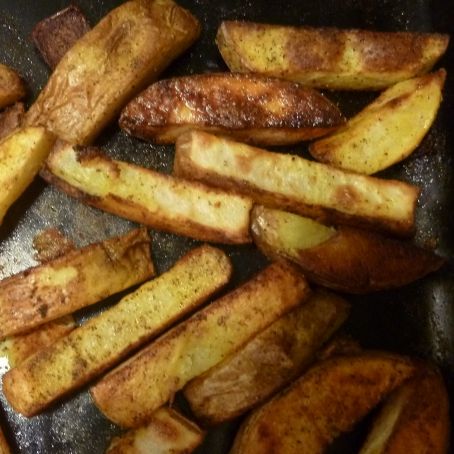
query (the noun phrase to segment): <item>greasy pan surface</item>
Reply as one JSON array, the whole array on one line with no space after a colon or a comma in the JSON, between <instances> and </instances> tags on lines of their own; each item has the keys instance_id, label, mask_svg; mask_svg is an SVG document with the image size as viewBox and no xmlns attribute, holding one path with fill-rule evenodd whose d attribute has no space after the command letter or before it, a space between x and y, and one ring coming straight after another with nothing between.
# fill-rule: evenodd
<instances>
[{"instance_id":1,"label":"greasy pan surface","mask_svg":"<svg viewBox=\"0 0 454 454\"><path fill-rule=\"evenodd\" d=\"M417 241L437 244L437 251L448 259L448 264L438 272L424 280L393 292L384 292L362 297L347 297L355 304L346 329L366 347L384 349L414 355L432 360L441 367L451 395L451 407L454 407L454 233L454 130L451 122L454 117L454 51L452 43L439 66L444 66L448 72L443 104L434 125L417 152L405 162L385 173L419 185L422 189L417 216ZM180 75L226 69L214 43L215 32L222 19L246 19L255 21L322 26L355 27L393 31L400 30L453 33L454 2L450 0L331 0L233 1L181 0L180 4L190 9L201 21L203 28L202 36L195 46L169 68L165 75ZM0 228L0 277L5 277L34 264L31 242L35 234L46 227L59 227L78 244L82 245L124 232L133 224L84 206L48 186L38 178L9 212ZM28 420L12 412L1 396L0 422L5 428L9 440L19 453L102 453L117 428L103 418L91 403L87 392L83 391L39 416ZM31 1L25 0L0 0L0 61L20 71L30 87L29 103L44 84L49 72L31 43L30 33L35 23L69 4L66 0ZM154 146L128 137L114 125L99 138L98 143L112 156L169 172L173 158L172 147ZM197 242L167 234L152 232L154 258L160 273ZM235 267L234 284L241 282L264 265L265 260L252 246L224 248L232 258ZM199 453L221 454L228 451L236 425L234 423L210 432ZM375 96L369 93L327 93L347 116L355 113ZM79 4L94 25L108 10L122 2L111 0L79 0ZM331 452L355 452L363 439L365 431L360 428L334 445ZM81 321L120 297L116 297L91 310L79 314ZM306 155L306 145L292 148ZM6 366L0 362L1 373Z\"/></svg>"}]
</instances>

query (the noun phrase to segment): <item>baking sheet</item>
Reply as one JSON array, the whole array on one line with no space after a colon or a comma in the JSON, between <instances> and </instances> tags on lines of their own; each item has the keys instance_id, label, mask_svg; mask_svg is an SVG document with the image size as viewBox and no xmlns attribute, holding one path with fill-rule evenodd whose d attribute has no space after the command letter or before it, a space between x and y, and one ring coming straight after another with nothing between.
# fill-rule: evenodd
<instances>
[{"instance_id":1,"label":"baking sheet","mask_svg":"<svg viewBox=\"0 0 454 454\"><path fill-rule=\"evenodd\" d=\"M448 75L443 104L433 127L416 153L405 162L383 173L419 185L422 189L417 216L417 241L435 243L440 254L448 258L448 264L440 271L419 282L393 292L383 292L372 295L346 298L354 303L352 314L344 330L359 340L364 347L385 349L430 359L441 367L451 395L451 409L454 405L454 215L453 119L454 115L454 54L452 44L439 66L447 67ZM394 31L400 30L453 33L454 4L453 0L325 0L286 0L278 1L256 0L181 0L180 4L191 10L201 20L203 31L200 40L165 72L164 76L227 70L213 42L217 27L222 19L247 19L253 21L321 26L356 27ZM48 186L38 178L9 212L0 228L0 279L34 264L31 242L36 233L47 227L58 227L80 246L125 232L134 225L129 222L85 206ZM66 453L89 454L103 453L111 437L120 430L103 418L93 405L85 389L30 420L13 413L1 395L0 423L5 427L8 439L17 451L28 454L47 453ZM26 0L0 0L0 61L18 69L30 87L30 103L46 82L49 72L31 43L30 33L35 23L69 4L66 0L51 0L31 2ZM170 173L173 156L172 147L156 146L128 137L113 124L97 141L112 156ZM154 259L160 273L170 267L175 260L196 245L196 241L169 234L152 231ZM253 246L224 247L232 259L235 269L232 286L242 282L262 267L267 262ZM233 422L210 432L199 453L220 454L227 453L238 422ZM368 93L326 93L330 98L337 101L345 115L353 115L376 95ZM80 0L78 4L94 25L105 13L122 2L105 0ZM364 436L365 423L357 430L335 443L330 452L355 452ZM119 299L121 294L77 315L81 321ZM302 145L291 149L305 156L306 148ZM5 364L0 362L0 373L5 370Z\"/></svg>"}]
</instances>

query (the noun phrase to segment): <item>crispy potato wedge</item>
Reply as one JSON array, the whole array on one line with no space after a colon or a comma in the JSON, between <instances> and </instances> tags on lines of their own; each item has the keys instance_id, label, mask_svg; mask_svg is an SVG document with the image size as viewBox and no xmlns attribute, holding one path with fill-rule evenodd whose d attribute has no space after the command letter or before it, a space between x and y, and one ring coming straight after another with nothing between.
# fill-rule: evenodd
<instances>
[{"instance_id":1,"label":"crispy potato wedge","mask_svg":"<svg viewBox=\"0 0 454 454\"><path fill-rule=\"evenodd\" d=\"M52 74L47 84L26 115L25 124L30 125L43 125L65 141L81 145L90 143L105 125L115 117L126 102L153 80L175 58L190 46L200 33L199 23L188 11L178 6L171 0L136 0L126 2L110 12L90 31L85 34L64 56Z\"/></svg>"},{"instance_id":2,"label":"crispy potato wedge","mask_svg":"<svg viewBox=\"0 0 454 454\"><path fill-rule=\"evenodd\" d=\"M3 430L0 426L0 454L11 454L11 449L7 441L3 432Z\"/></svg>"},{"instance_id":3,"label":"crispy potato wedge","mask_svg":"<svg viewBox=\"0 0 454 454\"><path fill-rule=\"evenodd\" d=\"M188 454L194 451L202 442L204 438L204 432L195 424L184 417L176 411L168 407L160 407L151 417L146 425L134 430L130 430L124 435L113 440L105 454L138 454L142 453L165 454Z\"/></svg>"},{"instance_id":4,"label":"crispy potato wedge","mask_svg":"<svg viewBox=\"0 0 454 454\"><path fill-rule=\"evenodd\" d=\"M398 32L380 32L364 30L327 28L296 27L236 21L224 21L218 29L217 44L224 60L233 72L253 72L293 80L308 86L341 90L355 90L382 89L403 80L428 72L445 52L449 41L449 35L422 33Z\"/></svg>"},{"instance_id":5,"label":"crispy potato wedge","mask_svg":"<svg viewBox=\"0 0 454 454\"><path fill-rule=\"evenodd\" d=\"M208 297L226 284L231 274L231 264L224 252L209 246L202 246L193 250L181 259L168 271L157 278L144 284L137 290L126 296L116 305L92 318L63 338L37 353L6 373L3 378L3 391L11 405L15 410L27 416L32 416L45 408L54 401L76 389L119 362L129 353L160 333L169 326L204 302Z\"/></svg>"},{"instance_id":6,"label":"crispy potato wedge","mask_svg":"<svg viewBox=\"0 0 454 454\"><path fill-rule=\"evenodd\" d=\"M13 104L21 99L26 95L26 91L25 84L17 73L12 69L7 66L0 63L0 109L8 106L9 105Z\"/></svg>"},{"instance_id":7,"label":"crispy potato wedge","mask_svg":"<svg viewBox=\"0 0 454 454\"><path fill-rule=\"evenodd\" d=\"M142 423L189 381L219 363L246 343L256 334L264 329L282 315L298 305L309 293L309 288L303 276L290 264L284 262L272 264L242 286L211 304L168 332L130 359L109 373L90 389L96 405L105 416L121 426L134 427Z\"/></svg>"},{"instance_id":8,"label":"crispy potato wedge","mask_svg":"<svg viewBox=\"0 0 454 454\"><path fill-rule=\"evenodd\" d=\"M48 262L75 250L76 246L71 239L66 236L57 228L48 228L36 234L33 240L33 247L35 251L34 258L42 264Z\"/></svg>"},{"instance_id":9,"label":"crispy potato wedge","mask_svg":"<svg viewBox=\"0 0 454 454\"><path fill-rule=\"evenodd\" d=\"M385 180L357 174L307 160L295 155L271 152L198 131L193 131L178 138L174 166L174 174L181 177L191 178L215 186L237 191L252 197L257 203L315 218L328 223L344 223L389 231L401 235L410 235L414 229L414 214L419 190L414 186L395 180Z\"/></svg>"},{"instance_id":10,"label":"crispy potato wedge","mask_svg":"<svg viewBox=\"0 0 454 454\"><path fill-rule=\"evenodd\" d=\"M198 129L230 136L238 140L263 145L287 145L325 135L344 123L344 119L338 108L326 98L315 90L287 81L255 75L224 73L214 73L189 76L159 81L152 85L129 103L122 112L119 125L128 133L146 140L153 140L159 143L174 143L179 135L192 129Z\"/></svg>"},{"instance_id":11,"label":"crispy potato wedge","mask_svg":"<svg viewBox=\"0 0 454 454\"><path fill-rule=\"evenodd\" d=\"M23 117L25 113L25 108L23 103L19 102L6 109L2 112L0 112L0 142L14 131L20 127L22 122Z\"/></svg>"},{"instance_id":12,"label":"crispy potato wedge","mask_svg":"<svg viewBox=\"0 0 454 454\"><path fill-rule=\"evenodd\" d=\"M262 402L296 378L314 358L317 350L340 326L346 319L349 313L349 305L342 299L331 293L318 291L297 308L279 319L226 359L203 374L190 381L184 389L184 394L195 416L206 425L215 425L238 416Z\"/></svg>"},{"instance_id":13,"label":"crispy potato wedge","mask_svg":"<svg viewBox=\"0 0 454 454\"><path fill-rule=\"evenodd\" d=\"M24 271L0 282L0 338L25 332L32 328L97 302L105 298L151 278L155 273L150 254L150 239L145 228L133 230L125 235L77 249L46 263Z\"/></svg>"},{"instance_id":14,"label":"crispy potato wedge","mask_svg":"<svg viewBox=\"0 0 454 454\"><path fill-rule=\"evenodd\" d=\"M262 206L255 206L252 213L251 230L255 242L262 251L271 258L282 257L298 264L308 279L329 288L351 293L365 293L399 287L415 281L440 268L446 261L431 251L421 248L410 242L386 237L377 233L343 226L329 227L307 218L283 211L266 208Z\"/></svg>"},{"instance_id":15,"label":"crispy potato wedge","mask_svg":"<svg viewBox=\"0 0 454 454\"><path fill-rule=\"evenodd\" d=\"M405 383L388 398L376 419L365 443L359 454L446 454L448 450L450 428L449 415L449 398L442 376L435 370L427 370L426 372Z\"/></svg>"},{"instance_id":16,"label":"crispy potato wedge","mask_svg":"<svg viewBox=\"0 0 454 454\"><path fill-rule=\"evenodd\" d=\"M430 128L436 117L442 98L442 91L447 71L442 70L398 83L385 91L373 102L332 135L315 142L310 146L309 150L313 157L319 161L341 168L367 174L372 174L384 169L408 157L418 146Z\"/></svg>"},{"instance_id":17,"label":"crispy potato wedge","mask_svg":"<svg viewBox=\"0 0 454 454\"><path fill-rule=\"evenodd\" d=\"M414 364L406 358L384 353L364 353L358 355L333 358L316 365L282 393L254 412L243 424L233 446L231 454L253 454L272 451L281 454L314 454L323 453L332 441L340 434L348 431L385 397L392 391L412 376L416 368Z\"/></svg>"},{"instance_id":18,"label":"crispy potato wedge","mask_svg":"<svg viewBox=\"0 0 454 454\"><path fill-rule=\"evenodd\" d=\"M44 60L51 69L54 69L69 49L83 36L91 29L90 25L87 19L81 10L75 4L70 6L38 22L33 29L31 34L33 42L39 51Z\"/></svg>"},{"instance_id":19,"label":"crispy potato wedge","mask_svg":"<svg viewBox=\"0 0 454 454\"><path fill-rule=\"evenodd\" d=\"M50 151L55 139L53 134L41 127L25 127L7 136L4 140L0 142L0 186L1 190L0 203L0 225L7 211L33 180Z\"/></svg>"},{"instance_id":20,"label":"crispy potato wedge","mask_svg":"<svg viewBox=\"0 0 454 454\"><path fill-rule=\"evenodd\" d=\"M77 198L90 205L160 230L164 230L206 241L229 243L247 243L251 241L249 233L250 212L253 204L251 199L198 183L184 180L124 162L113 160L93 149L82 149L60 142L54 149L41 173L45 179L70 195Z\"/></svg>"},{"instance_id":21,"label":"crispy potato wedge","mask_svg":"<svg viewBox=\"0 0 454 454\"><path fill-rule=\"evenodd\" d=\"M361 353L362 349L358 341L346 335L341 334L334 337L316 353L317 361L321 361L326 360L332 358L336 356L340 356L351 355Z\"/></svg>"}]
</instances>

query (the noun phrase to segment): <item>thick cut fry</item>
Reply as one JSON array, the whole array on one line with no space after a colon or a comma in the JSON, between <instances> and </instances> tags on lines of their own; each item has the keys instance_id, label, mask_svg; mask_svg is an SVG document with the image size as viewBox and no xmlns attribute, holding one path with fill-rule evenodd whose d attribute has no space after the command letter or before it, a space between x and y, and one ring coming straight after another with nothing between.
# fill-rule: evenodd
<instances>
[{"instance_id":1,"label":"thick cut fry","mask_svg":"<svg viewBox=\"0 0 454 454\"><path fill-rule=\"evenodd\" d=\"M134 230L123 236L114 238L76 250L43 264L8 278L0 282L0 339L10 335L25 332L34 327L55 319L97 302L109 296L149 279L155 274L150 255L150 239L145 228Z\"/></svg>"},{"instance_id":2,"label":"thick cut fry","mask_svg":"<svg viewBox=\"0 0 454 454\"><path fill-rule=\"evenodd\" d=\"M26 93L25 85L19 75L15 71L8 67L0 63L0 109L5 107L16 102L24 97Z\"/></svg>"},{"instance_id":3,"label":"thick cut fry","mask_svg":"<svg viewBox=\"0 0 454 454\"><path fill-rule=\"evenodd\" d=\"M245 421L235 441L231 454L253 454L269 452L271 447L274 452L281 454L321 454L338 435L348 431L385 397L411 376L416 368L408 359L395 355L380 353L364 353L359 355L334 358L316 365L285 391L257 410Z\"/></svg>"},{"instance_id":4,"label":"thick cut fry","mask_svg":"<svg viewBox=\"0 0 454 454\"><path fill-rule=\"evenodd\" d=\"M188 12L170 0L136 0L127 2L112 11L87 33L67 52L53 72L46 86L30 109L26 116L25 123L29 125L43 125L62 139L71 143L89 144L105 125L116 116L126 102L155 78L170 62L191 45L200 32L198 21Z\"/></svg>"},{"instance_id":5,"label":"thick cut fry","mask_svg":"<svg viewBox=\"0 0 454 454\"><path fill-rule=\"evenodd\" d=\"M315 90L291 82L254 75L222 73L189 76L160 81L152 85L127 105L120 118L120 126L130 134L141 138L154 140L159 143L174 143L179 135L192 129L199 129L230 136L242 141L265 145L283 145L295 143L324 135L345 122L342 115L336 106Z\"/></svg>"},{"instance_id":6,"label":"thick cut fry","mask_svg":"<svg viewBox=\"0 0 454 454\"><path fill-rule=\"evenodd\" d=\"M256 334L264 329L282 315L298 305L309 294L309 289L304 278L289 264L283 262L273 264L239 288L216 301L164 335L107 375L90 389L95 403L105 416L121 426L134 427L142 423L157 409L164 404L189 381L217 364L250 340Z\"/></svg>"},{"instance_id":7,"label":"thick cut fry","mask_svg":"<svg viewBox=\"0 0 454 454\"><path fill-rule=\"evenodd\" d=\"M190 252L176 263L172 269L157 278L142 285L139 289L123 298L118 304L86 322L67 336L29 358L21 364L7 372L3 378L3 391L13 408L27 416L33 416L54 401L76 389L119 362L129 353L161 332L178 319L202 304L208 297L226 284L231 274L231 265L226 255L220 250L207 246L202 246Z\"/></svg>"},{"instance_id":8,"label":"thick cut fry","mask_svg":"<svg viewBox=\"0 0 454 454\"><path fill-rule=\"evenodd\" d=\"M0 187L1 191L0 200L0 223L1 223L7 211L28 186L38 172L43 162L48 155L54 142L54 135L41 127L26 127L15 132L4 139L0 144Z\"/></svg>"},{"instance_id":9,"label":"thick cut fry","mask_svg":"<svg viewBox=\"0 0 454 454\"><path fill-rule=\"evenodd\" d=\"M384 169L406 158L415 150L428 131L434 121L442 99L442 90L446 76L446 71L442 69L437 72L401 82L383 92L377 99L349 121L346 125L327 138L322 139L312 144L309 149L313 157L320 161L341 168L367 174L372 174Z\"/></svg>"},{"instance_id":10,"label":"thick cut fry","mask_svg":"<svg viewBox=\"0 0 454 454\"><path fill-rule=\"evenodd\" d=\"M163 407L153 413L146 425L135 430L131 430L124 435L114 439L105 454L138 454L142 453L163 454L189 454L195 450L202 442L205 434L193 423L171 408Z\"/></svg>"},{"instance_id":11,"label":"thick cut fry","mask_svg":"<svg viewBox=\"0 0 454 454\"><path fill-rule=\"evenodd\" d=\"M294 155L271 152L198 131L194 131L178 138L174 166L175 175L194 179L215 186L237 191L252 197L256 202L276 208L283 209L331 223L345 223L389 231L401 235L407 235L413 233L415 208L419 191L416 187L396 180L385 180L357 174L307 160Z\"/></svg>"},{"instance_id":12,"label":"thick cut fry","mask_svg":"<svg viewBox=\"0 0 454 454\"><path fill-rule=\"evenodd\" d=\"M217 32L217 43L224 60L233 72L253 72L297 81L304 85L322 88L354 90L381 89L403 80L428 72L445 51L449 41L449 35L400 32L378 32L365 30L282 26L235 21L224 21Z\"/></svg>"},{"instance_id":13,"label":"thick cut fry","mask_svg":"<svg viewBox=\"0 0 454 454\"><path fill-rule=\"evenodd\" d=\"M10 134L21 126L22 120L25 112L25 108L23 103L19 102L6 109L2 112L0 112L0 141L1 141Z\"/></svg>"},{"instance_id":14,"label":"thick cut fry","mask_svg":"<svg viewBox=\"0 0 454 454\"><path fill-rule=\"evenodd\" d=\"M279 319L224 361L188 383L184 390L184 394L198 420L209 425L215 425L238 416L265 400L296 378L314 358L317 350L339 327L348 318L349 306L344 300L330 293L318 291L299 307Z\"/></svg>"},{"instance_id":15,"label":"thick cut fry","mask_svg":"<svg viewBox=\"0 0 454 454\"><path fill-rule=\"evenodd\" d=\"M33 239L33 247L35 250L35 259L41 263L45 263L71 252L75 250L76 247L72 240L67 237L57 228L48 228L38 233Z\"/></svg>"},{"instance_id":16,"label":"thick cut fry","mask_svg":"<svg viewBox=\"0 0 454 454\"><path fill-rule=\"evenodd\" d=\"M264 254L272 258L282 257L298 264L308 279L326 287L352 293L365 293L399 287L410 283L438 269L444 264L445 260L431 251L421 248L410 242L386 237L377 233L348 227L328 227L315 221L287 212L255 206L252 213L251 230L255 242Z\"/></svg>"},{"instance_id":17,"label":"thick cut fry","mask_svg":"<svg viewBox=\"0 0 454 454\"><path fill-rule=\"evenodd\" d=\"M80 199L90 205L157 229L164 230L206 241L230 243L246 243L251 241L249 233L250 212L253 204L251 199L197 183L180 179L128 163L113 160L92 149L80 150L70 145L61 143L54 148L41 175L48 181L72 196Z\"/></svg>"},{"instance_id":18,"label":"thick cut fry","mask_svg":"<svg viewBox=\"0 0 454 454\"><path fill-rule=\"evenodd\" d=\"M446 454L448 450L450 428L449 415L449 397L442 378L439 373L433 370L427 370L422 374L409 381L396 390L389 398L381 410L365 443L359 454Z\"/></svg>"},{"instance_id":19,"label":"thick cut fry","mask_svg":"<svg viewBox=\"0 0 454 454\"><path fill-rule=\"evenodd\" d=\"M11 454L11 452L12 452L8 443L3 432L3 430L0 426L0 454Z\"/></svg>"}]
</instances>

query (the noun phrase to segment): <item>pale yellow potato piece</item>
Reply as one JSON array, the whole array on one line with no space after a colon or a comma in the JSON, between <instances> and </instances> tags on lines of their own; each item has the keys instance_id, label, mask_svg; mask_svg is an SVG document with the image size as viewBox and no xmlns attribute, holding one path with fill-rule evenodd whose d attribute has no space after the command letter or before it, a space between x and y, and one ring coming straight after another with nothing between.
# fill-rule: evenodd
<instances>
[{"instance_id":1,"label":"pale yellow potato piece","mask_svg":"<svg viewBox=\"0 0 454 454\"><path fill-rule=\"evenodd\" d=\"M10 207L19 197L32 181L38 172L43 162L49 153L54 142L54 135L46 130L42 127L26 127L18 130L5 138L0 144L0 223L1 223L7 211Z\"/></svg>"},{"instance_id":2,"label":"pale yellow potato piece","mask_svg":"<svg viewBox=\"0 0 454 454\"><path fill-rule=\"evenodd\" d=\"M162 70L175 58L190 46L200 33L199 23L190 13L170 0L136 0L124 3L109 13L91 30L86 33L65 55L52 73L47 84L27 114L25 120L26 125L42 125L66 141L78 144L89 144L105 125L112 120L127 101L157 77Z\"/></svg>"},{"instance_id":3,"label":"pale yellow potato piece","mask_svg":"<svg viewBox=\"0 0 454 454\"><path fill-rule=\"evenodd\" d=\"M91 393L95 403L107 418L122 426L133 427L140 425L189 381L219 363L282 315L298 305L310 293L305 278L289 264L282 262L271 265L240 287L211 304L168 332L107 375L91 388Z\"/></svg>"},{"instance_id":4,"label":"pale yellow potato piece","mask_svg":"<svg viewBox=\"0 0 454 454\"><path fill-rule=\"evenodd\" d=\"M146 229L134 229L123 236L116 237L78 249L73 250L64 255L0 281L0 338L25 332L35 327L92 304L153 277L155 272L150 253L150 238Z\"/></svg>"},{"instance_id":5,"label":"pale yellow potato piece","mask_svg":"<svg viewBox=\"0 0 454 454\"><path fill-rule=\"evenodd\" d=\"M66 336L45 349L41 350L5 374L3 378L3 391L8 401L15 410L27 416L36 414L57 399L66 395L75 390L117 363L129 353L160 333L177 320L203 303L208 297L226 284L231 274L231 264L224 252L209 246L202 246L191 251L181 259L168 271L157 278L144 284L137 290L126 296L114 306L89 320Z\"/></svg>"},{"instance_id":6,"label":"pale yellow potato piece","mask_svg":"<svg viewBox=\"0 0 454 454\"><path fill-rule=\"evenodd\" d=\"M296 81L308 86L333 89L352 90L382 89L403 80L428 72L445 52L449 41L449 35L424 33L398 32L381 32L352 29L297 27L236 21L224 21L219 28L216 39L221 54L231 71L238 72L254 72Z\"/></svg>"},{"instance_id":7,"label":"pale yellow potato piece","mask_svg":"<svg viewBox=\"0 0 454 454\"><path fill-rule=\"evenodd\" d=\"M229 243L246 243L251 241L249 233L250 212L253 204L251 199L198 183L177 178L135 165L111 159L94 149L81 149L65 143L58 143L51 153L41 174L45 179L70 195L77 198L90 205L157 229L168 231L206 241Z\"/></svg>"},{"instance_id":8,"label":"pale yellow potato piece","mask_svg":"<svg viewBox=\"0 0 454 454\"><path fill-rule=\"evenodd\" d=\"M26 93L25 85L19 75L12 69L7 66L0 63L0 110L7 106L14 103L24 97Z\"/></svg>"},{"instance_id":9,"label":"pale yellow potato piece","mask_svg":"<svg viewBox=\"0 0 454 454\"><path fill-rule=\"evenodd\" d=\"M430 128L436 117L442 98L442 90L446 76L445 69L437 72L400 82L385 91L374 101L330 136L319 140L311 144L309 150L313 157L319 161L341 168L367 174L372 174L384 169L406 158L416 149Z\"/></svg>"},{"instance_id":10,"label":"pale yellow potato piece","mask_svg":"<svg viewBox=\"0 0 454 454\"><path fill-rule=\"evenodd\" d=\"M272 152L199 131L194 131L178 138L174 166L174 174L181 177L190 178L225 189L237 191L251 197L258 203L310 217L329 223L344 223L389 231L401 235L407 235L413 233L415 208L419 191L417 187L400 181L381 179L350 172L323 164L310 161L295 155Z\"/></svg>"},{"instance_id":11,"label":"pale yellow potato piece","mask_svg":"<svg viewBox=\"0 0 454 454\"><path fill-rule=\"evenodd\" d=\"M202 442L204 438L204 432L195 424L184 417L176 411L168 407L160 407L151 417L145 425L137 429L128 431L125 435L114 438L105 454L189 454L195 450Z\"/></svg>"}]
</instances>

